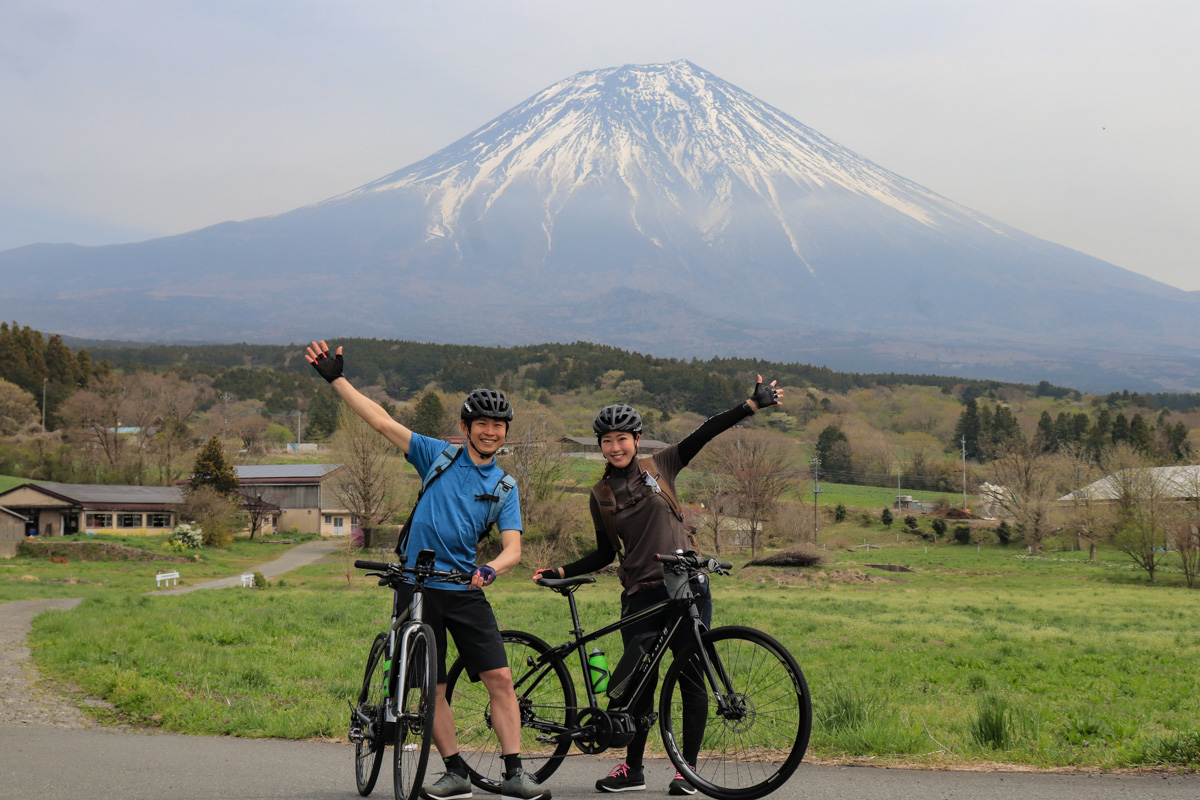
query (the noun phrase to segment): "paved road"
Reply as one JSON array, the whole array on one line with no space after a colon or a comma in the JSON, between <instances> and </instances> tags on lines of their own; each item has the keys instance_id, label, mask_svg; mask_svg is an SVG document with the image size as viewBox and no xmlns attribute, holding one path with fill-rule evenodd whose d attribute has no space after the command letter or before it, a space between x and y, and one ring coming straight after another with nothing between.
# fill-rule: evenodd
<instances>
[{"instance_id":1,"label":"paved road","mask_svg":"<svg viewBox=\"0 0 1200 800\"><path fill-rule=\"evenodd\" d=\"M189 800L274 800L281 798L312 800L348 800L357 796L353 782L351 745L201 737L28 726L0 726L0 797L13 800L161 800L168 797ZM1133 776L1061 774L944 772L802 765L791 781L771 797L777 800L935 800L941 798L964 800L1192 800L1200 796L1200 776ZM594 781L605 774L612 761L589 757L569 757L548 784L556 800L596 800ZM663 761L646 765L650 790L637 796L648 799L666 797L665 788L674 771ZM391 794L387 760L374 796L387 799Z\"/></svg>"},{"instance_id":2,"label":"paved road","mask_svg":"<svg viewBox=\"0 0 1200 800\"><path fill-rule=\"evenodd\" d=\"M246 572L259 571L265 578L271 579L302 566L306 566L338 551L338 544L330 540L318 540L304 543L290 549L274 561L262 565ZM149 593L155 596L181 594L201 589L214 589L241 586L241 574L230 577L208 581L192 586L185 586Z\"/></svg>"}]
</instances>

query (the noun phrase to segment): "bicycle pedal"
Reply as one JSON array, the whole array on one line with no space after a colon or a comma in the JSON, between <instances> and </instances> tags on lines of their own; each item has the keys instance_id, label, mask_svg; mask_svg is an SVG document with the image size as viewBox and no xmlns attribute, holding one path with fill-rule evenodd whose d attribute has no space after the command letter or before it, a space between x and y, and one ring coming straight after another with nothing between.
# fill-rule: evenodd
<instances>
[{"instance_id":1,"label":"bicycle pedal","mask_svg":"<svg viewBox=\"0 0 1200 800\"><path fill-rule=\"evenodd\" d=\"M348 738L350 742L356 745L363 743L365 740L364 732L358 728L351 728L348 734Z\"/></svg>"}]
</instances>

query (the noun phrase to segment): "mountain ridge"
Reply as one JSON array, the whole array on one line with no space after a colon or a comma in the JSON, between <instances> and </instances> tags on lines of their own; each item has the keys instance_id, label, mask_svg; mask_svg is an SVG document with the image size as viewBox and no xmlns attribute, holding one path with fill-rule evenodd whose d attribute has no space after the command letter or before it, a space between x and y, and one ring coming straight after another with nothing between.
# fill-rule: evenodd
<instances>
[{"instance_id":1,"label":"mountain ridge","mask_svg":"<svg viewBox=\"0 0 1200 800\"><path fill-rule=\"evenodd\" d=\"M495 344L590 340L671 356L750 355L790 359L797 353L867 368L899 360L921 369L1048 369L1050 374L1020 376L1062 383L1068 374L1098 390L1121 380L1172 390L1200 390L1199 293L1188 293L1005 226L862 158L793 118L688 61L582 72L556 83L432 155L341 195L285 213L132 244L95 248L37 245L0 253L0 271L11 293L0 301L0 315L44 320L56 308L84 302L102 312L70 318L70 333L94 337L208 340L304 339L316 329L353 335Z\"/></svg>"}]
</instances>

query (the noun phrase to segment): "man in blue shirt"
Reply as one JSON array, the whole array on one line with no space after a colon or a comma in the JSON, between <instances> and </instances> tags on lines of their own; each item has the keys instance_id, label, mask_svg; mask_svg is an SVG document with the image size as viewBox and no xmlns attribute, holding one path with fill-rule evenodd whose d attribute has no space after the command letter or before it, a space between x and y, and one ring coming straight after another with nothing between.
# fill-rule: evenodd
<instances>
[{"instance_id":1,"label":"man in blue shirt","mask_svg":"<svg viewBox=\"0 0 1200 800\"><path fill-rule=\"evenodd\" d=\"M432 737L447 768L443 777L422 789L431 800L464 800L473 796L465 765L458 751L454 716L446 700L446 631L452 635L471 676L477 675L490 694L492 726L499 740L506 770L500 794L513 800L549 800L550 796L521 766L519 708L496 619L482 589L520 562L522 525L516 488L502 507L498 524L503 549L493 560L482 566L475 565L477 541L485 526L490 504L483 498L493 494L502 472L495 462L495 455L505 441L513 412L506 395L495 390L477 389L464 399L459 422L467 444L441 476L429 484L411 519L405 551L412 559L422 548L436 551L436 568L472 573L471 585L431 584L426 594L426 620L434 629L439 657L437 702ZM423 479L448 443L418 434L397 422L378 404L356 390L343 375L343 347L331 356L326 342L313 342L306 350L306 359L356 414L398 447Z\"/></svg>"}]
</instances>

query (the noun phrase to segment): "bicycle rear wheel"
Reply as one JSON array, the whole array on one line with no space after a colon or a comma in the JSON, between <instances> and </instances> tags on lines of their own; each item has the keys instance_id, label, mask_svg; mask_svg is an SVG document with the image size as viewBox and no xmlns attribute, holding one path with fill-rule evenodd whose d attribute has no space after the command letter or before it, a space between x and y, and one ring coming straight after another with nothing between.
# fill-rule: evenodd
<instances>
[{"instance_id":1,"label":"bicycle rear wheel","mask_svg":"<svg viewBox=\"0 0 1200 800\"><path fill-rule=\"evenodd\" d=\"M437 670L433 632L429 625L421 624L400 629L398 635L408 634L397 678L397 716L394 749L394 788L396 800L416 800L420 792L429 756L436 700Z\"/></svg>"},{"instance_id":2,"label":"bicycle rear wheel","mask_svg":"<svg viewBox=\"0 0 1200 800\"><path fill-rule=\"evenodd\" d=\"M704 657L694 645L676 660L666 674L660 697L660 730L669 757L687 781L704 793L719 800L755 800L779 788L797 768L807 748L812 725L812 703L806 681L795 659L777 640L759 630L730 625L706 632L701 638L728 706L723 713L704 674Z\"/></svg>"},{"instance_id":3,"label":"bicycle rear wheel","mask_svg":"<svg viewBox=\"0 0 1200 800\"><path fill-rule=\"evenodd\" d=\"M356 711L351 720L351 729L360 728L362 737L355 745L355 768L357 789L361 796L368 796L374 788L383 758L385 743L383 728L385 694L385 654L387 639L386 634L380 633L370 648L363 681L357 700ZM367 717L365 721L359 718L358 714Z\"/></svg>"},{"instance_id":4,"label":"bicycle rear wheel","mask_svg":"<svg viewBox=\"0 0 1200 800\"><path fill-rule=\"evenodd\" d=\"M574 723L576 695L569 671L561 659L554 658L538 664L538 658L551 647L534 635L517 631L501 631L521 715L521 755L524 769L542 783L557 769L570 746L570 740L561 735ZM446 695L455 717L459 751L467 765L469 777L475 785L489 792L500 792L503 770L499 741L493 729L489 694L481 682L471 682L460 657L448 670Z\"/></svg>"}]
</instances>

